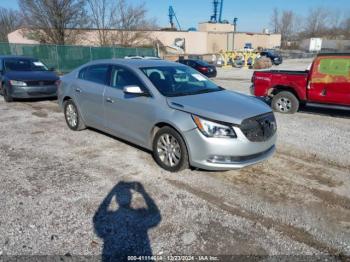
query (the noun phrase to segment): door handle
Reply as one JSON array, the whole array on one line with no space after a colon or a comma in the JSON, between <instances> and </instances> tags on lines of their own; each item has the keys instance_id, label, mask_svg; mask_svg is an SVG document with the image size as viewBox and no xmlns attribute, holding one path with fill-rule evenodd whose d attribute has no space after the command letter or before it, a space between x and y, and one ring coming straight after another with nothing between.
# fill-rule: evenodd
<instances>
[{"instance_id":1,"label":"door handle","mask_svg":"<svg viewBox=\"0 0 350 262\"><path fill-rule=\"evenodd\" d=\"M110 99L112 98L108 98L107 97L106 102L110 103L114 103L114 100Z\"/></svg>"},{"instance_id":2,"label":"door handle","mask_svg":"<svg viewBox=\"0 0 350 262\"><path fill-rule=\"evenodd\" d=\"M79 88L77 88L74 90L78 93L81 93L83 91Z\"/></svg>"}]
</instances>

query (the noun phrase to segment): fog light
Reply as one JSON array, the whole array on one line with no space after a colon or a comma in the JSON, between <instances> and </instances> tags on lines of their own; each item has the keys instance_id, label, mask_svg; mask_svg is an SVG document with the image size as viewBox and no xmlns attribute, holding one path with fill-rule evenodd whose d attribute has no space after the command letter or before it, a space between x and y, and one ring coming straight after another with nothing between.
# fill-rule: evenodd
<instances>
[{"instance_id":1,"label":"fog light","mask_svg":"<svg viewBox=\"0 0 350 262\"><path fill-rule=\"evenodd\" d=\"M226 164L224 163L229 163L233 162L231 160L231 156L223 156L213 155L215 156L210 156L208 160L208 162L215 163L219 163Z\"/></svg>"}]
</instances>

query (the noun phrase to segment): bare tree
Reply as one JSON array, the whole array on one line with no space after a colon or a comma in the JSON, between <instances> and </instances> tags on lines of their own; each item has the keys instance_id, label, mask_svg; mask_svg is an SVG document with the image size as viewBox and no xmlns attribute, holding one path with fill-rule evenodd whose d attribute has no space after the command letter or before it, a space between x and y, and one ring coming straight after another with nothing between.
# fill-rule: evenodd
<instances>
[{"instance_id":1,"label":"bare tree","mask_svg":"<svg viewBox=\"0 0 350 262\"><path fill-rule=\"evenodd\" d=\"M310 9L308 14L306 20L304 31L304 35L308 37L312 37L321 36L324 34L327 29L327 25L329 17L328 11L321 7L317 7L319 8Z\"/></svg>"},{"instance_id":2,"label":"bare tree","mask_svg":"<svg viewBox=\"0 0 350 262\"><path fill-rule=\"evenodd\" d=\"M281 33L282 39L282 46L286 47L287 43L310 37L321 37L331 39L339 39L350 38L350 18L348 11L342 11L334 9L326 9L322 7L318 7L310 9L306 17L302 17L291 11L285 10L281 12L275 8L270 18L270 24L272 32L277 33Z\"/></svg>"},{"instance_id":3,"label":"bare tree","mask_svg":"<svg viewBox=\"0 0 350 262\"><path fill-rule=\"evenodd\" d=\"M116 19L117 13L117 7L116 3L108 0L87 0L88 5L91 16L91 23L93 27L97 29L98 35L98 41L100 46L112 45L111 30L115 25L117 21Z\"/></svg>"},{"instance_id":4,"label":"bare tree","mask_svg":"<svg viewBox=\"0 0 350 262\"><path fill-rule=\"evenodd\" d=\"M0 42L8 42L8 40L7 35L11 32L19 28L21 23L20 14L16 11L11 9L1 8L0 6Z\"/></svg>"},{"instance_id":5,"label":"bare tree","mask_svg":"<svg viewBox=\"0 0 350 262\"><path fill-rule=\"evenodd\" d=\"M343 13L339 10L328 10L328 22L329 20L328 26L331 28L340 28L343 15Z\"/></svg>"},{"instance_id":6,"label":"bare tree","mask_svg":"<svg viewBox=\"0 0 350 262\"><path fill-rule=\"evenodd\" d=\"M343 35L348 39L349 37L350 39L350 16L346 17L348 18L345 18L341 24L341 27Z\"/></svg>"},{"instance_id":7,"label":"bare tree","mask_svg":"<svg viewBox=\"0 0 350 262\"><path fill-rule=\"evenodd\" d=\"M149 30L154 29L155 27L155 22L151 19L147 18L147 11L145 4L135 5L129 4L124 0L118 0L114 1L106 0L87 0L89 11L91 14L91 19L92 25L97 31L99 45L103 46L108 45L115 45L128 46L141 45L142 43L151 42Z\"/></svg>"},{"instance_id":8,"label":"bare tree","mask_svg":"<svg viewBox=\"0 0 350 262\"><path fill-rule=\"evenodd\" d=\"M294 33L295 25L295 15L293 11L283 11L282 15L280 19L280 29L282 37L282 41L285 42L290 40Z\"/></svg>"},{"instance_id":9,"label":"bare tree","mask_svg":"<svg viewBox=\"0 0 350 262\"><path fill-rule=\"evenodd\" d=\"M279 11L276 7L275 9L274 7L272 15L270 19L270 25L273 33L280 33L280 18Z\"/></svg>"},{"instance_id":10,"label":"bare tree","mask_svg":"<svg viewBox=\"0 0 350 262\"><path fill-rule=\"evenodd\" d=\"M118 29L117 33L114 37L114 42L115 42L122 46L127 46L140 45L146 41L150 41L150 35L149 30L156 29L156 24L154 20L147 18L147 10L144 4L134 6L128 3L124 0L119 0L117 4L117 14L118 16L115 27Z\"/></svg>"},{"instance_id":11,"label":"bare tree","mask_svg":"<svg viewBox=\"0 0 350 262\"><path fill-rule=\"evenodd\" d=\"M327 21L325 25L324 26L322 34L323 38L325 36L330 39L334 39L338 38L343 34L341 26L343 15L342 16L343 13L339 10L328 10L327 17Z\"/></svg>"},{"instance_id":12,"label":"bare tree","mask_svg":"<svg viewBox=\"0 0 350 262\"><path fill-rule=\"evenodd\" d=\"M290 10L285 10L280 14L279 10L276 7L273 11L271 18L270 24L274 33L279 33L281 34L282 46L286 46L286 43L291 39L295 32L296 24L296 16L294 12Z\"/></svg>"},{"instance_id":13,"label":"bare tree","mask_svg":"<svg viewBox=\"0 0 350 262\"><path fill-rule=\"evenodd\" d=\"M70 43L74 43L79 35L80 31L78 30L86 26L87 20L87 16L85 8L86 0L22 0L18 1L20 9L23 14L24 22L29 31L28 36L33 39L37 40L44 43L65 44Z\"/></svg>"}]
</instances>

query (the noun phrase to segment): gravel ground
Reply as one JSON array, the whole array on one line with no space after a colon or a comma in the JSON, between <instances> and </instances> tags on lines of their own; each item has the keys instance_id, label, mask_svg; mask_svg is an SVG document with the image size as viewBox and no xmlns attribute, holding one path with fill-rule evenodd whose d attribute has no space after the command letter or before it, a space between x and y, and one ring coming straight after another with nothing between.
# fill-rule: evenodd
<instances>
[{"instance_id":1,"label":"gravel ground","mask_svg":"<svg viewBox=\"0 0 350 262\"><path fill-rule=\"evenodd\" d=\"M210 172L187 170L177 174L170 174L160 169L153 160L149 152L97 131L93 130L74 132L68 129L55 101L31 101L6 104L0 97L0 157L2 164L0 172L0 255L95 255L108 254L109 250L132 250L155 255L323 255L350 255L350 121L348 112L308 109L291 116L277 114L279 139L275 156L265 163L241 170L222 172ZM224 87L241 92L248 93L252 70L219 69L217 82ZM283 65L291 69L306 66L309 61L288 61ZM123 208L122 203L130 193L132 209Z\"/></svg>"}]
</instances>

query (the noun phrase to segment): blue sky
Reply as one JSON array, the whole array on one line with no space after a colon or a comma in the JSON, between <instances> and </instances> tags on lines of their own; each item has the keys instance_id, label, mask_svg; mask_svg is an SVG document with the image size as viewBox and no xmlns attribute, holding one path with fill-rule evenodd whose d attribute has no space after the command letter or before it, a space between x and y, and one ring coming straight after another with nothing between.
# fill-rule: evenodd
<instances>
[{"instance_id":1,"label":"blue sky","mask_svg":"<svg viewBox=\"0 0 350 262\"><path fill-rule=\"evenodd\" d=\"M260 32L264 28L269 28L269 17L274 7L281 9L289 9L294 11L300 15L306 15L309 8L321 6L338 13L342 16L345 12L350 13L350 0L248 0L244 1L232 0L224 0L224 7L223 18L232 22L234 17L238 17L238 31L249 31ZM169 5L173 5L181 26L185 29L192 27L197 27L198 22L209 20L212 13L212 0L128 0L128 2L136 4L145 2L149 12L149 16L154 17L160 26L168 26L168 9ZM18 8L16 0L0 0L0 6L9 7L16 9Z\"/></svg>"}]
</instances>

